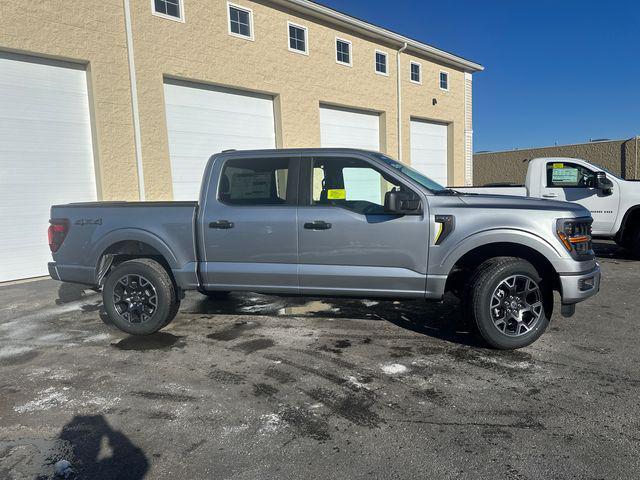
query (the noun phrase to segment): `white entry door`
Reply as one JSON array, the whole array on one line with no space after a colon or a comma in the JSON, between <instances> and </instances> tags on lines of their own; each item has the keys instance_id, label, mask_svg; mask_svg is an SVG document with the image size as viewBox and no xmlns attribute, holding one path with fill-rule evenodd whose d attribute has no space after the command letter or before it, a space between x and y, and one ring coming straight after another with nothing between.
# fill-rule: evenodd
<instances>
[{"instance_id":1,"label":"white entry door","mask_svg":"<svg viewBox=\"0 0 640 480\"><path fill-rule=\"evenodd\" d=\"M326 106L320 106L321 147L353 148L380 151L380 119L378 114L364 111ZM372 186L381 184L379 176L372 169L345 169L343 172L345 183L350 185L350 189L346 192L347 200L356 199L375 201L379 201L379 197ZM368 199L368 195L374 195Z\"/></svg>"},{"instance_id":2,"label":"white entry door","mask_svg":"<svg viewBox=\"0 0 640 480\"><path fill-rule=\"evenodd\" d=\"M410 130L410 143L411 147L410 156L410 162L412 167L444 186L448 186L448 128L446 124L437 123L414 119L411 119Z\"/></svg>"},{"instance_id":3,"label":"white entry door","mask_svg":"<svg viewBox=\"0 0 640 480\"><path fill-rule=\"evenodd\" d=\"M166 80L164 87L169 146L172 175L174 200L197 200L205 166L211 155L227 149L245 150L276 148L273 97L189 82Z\"/></svg>"},{"instance_id":4,"label":"white entry door","mask_svg":"<svg viewBox=\"0 0 640 480\"><path fill-rule=\"evenodd\" d=\"M90 113L85 67L20 55L0 53L0 217L4 226L0 230L0 282L46 275L48 271L46 263L52 260L47 240L47 231L51 204L97 200Z\"/></svg>"}]
</instances>

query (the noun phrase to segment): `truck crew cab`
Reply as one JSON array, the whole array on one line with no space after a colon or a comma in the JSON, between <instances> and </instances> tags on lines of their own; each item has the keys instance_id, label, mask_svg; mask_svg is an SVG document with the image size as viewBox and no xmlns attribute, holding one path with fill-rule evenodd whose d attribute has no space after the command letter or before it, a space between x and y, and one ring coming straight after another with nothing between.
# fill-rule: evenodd
<instances>
[{"instance_id":1,"label":"truck crew cab","mask_svg":"<svg viewBox=\"0 0 640 480\"><path fill-rule=\"evenodd\" d=\"M380 153L349 149L299 149L291 150L233 151L213 155L206 164L199 202L103 202L52 206L49 236L54 261L48 267L52 278L102 288L105 309L114 324L125 332L144 336L165 327L176 315L184 290L197 290L205 294L223 291L247 291L287 295L440 300L448 289L462 296L467 314L485 340L495 348L512 349L529 345L545 331L552 314L554 289L562 295L563 313L571 314L575 304L599 292L600 271L590 244L591 214L584 208L572 203L502 196L465 195L445 188L411 168Z\"/></svg>"}]
</instances>

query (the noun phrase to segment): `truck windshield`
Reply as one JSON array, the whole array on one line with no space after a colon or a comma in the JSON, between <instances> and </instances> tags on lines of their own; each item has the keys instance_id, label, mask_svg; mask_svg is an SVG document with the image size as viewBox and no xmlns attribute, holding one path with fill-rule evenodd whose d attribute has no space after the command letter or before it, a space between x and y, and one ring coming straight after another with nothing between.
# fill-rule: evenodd
<instances>
[{"instance_id":1,"label":"truck windshield","mask_svg":"<svg viewBox=\"0 0 640 480\"><path fill-rule=\"evenodd\" d=\"M449 191L449 190L416 170L381 153L373 152L374 156L389 166L399 171L433 192L436 193Z\"/></svg>"}]
</instances>

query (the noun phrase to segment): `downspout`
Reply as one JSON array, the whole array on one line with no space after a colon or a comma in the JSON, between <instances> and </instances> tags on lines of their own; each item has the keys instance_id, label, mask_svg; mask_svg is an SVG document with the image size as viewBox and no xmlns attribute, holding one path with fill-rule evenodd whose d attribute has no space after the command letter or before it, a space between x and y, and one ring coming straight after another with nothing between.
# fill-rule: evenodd
<instances>
[{"instance_id":1,"label":"downspout","mask_svg":"<svg viewBox=\"0 0 640 480\"><path fill-rule=\"evenodd\" d=\"M144 202L145 198L144 177L143 170L141 144L140 135L140 123L138 103L137 86L132 33L130 6L130 0L124 0L125 25L130 81L130 86L132 102L132 108L134 132L134 137L137 171L139 194L139 200Z\"/></svg>"},{"instance_id":2,"label":"downspout","mask_svg":"<svg viewBox=\"0 0 640 480\"><path fill-rule=\"evenodd\" d=\"M401 81L402 81L401 74L401 54L407 49L408 45L405 41L403 45L398 51L397 54L397 120L398 142L398 161L403 162L403 152L402 145L403 141L402 130L402 99L401 92L402 94Z\"/></svg>"},{"instance_id":3,"label":"downspout","mask_svg":"<svg viewBox=\"0 0 640 480\"><path fill-rule=\"evenodd\" d=\"M635 157L634 176L634 180L639 180L638 175L638 140L640 136L635 136Z\"/></svg>"}]
</instances>

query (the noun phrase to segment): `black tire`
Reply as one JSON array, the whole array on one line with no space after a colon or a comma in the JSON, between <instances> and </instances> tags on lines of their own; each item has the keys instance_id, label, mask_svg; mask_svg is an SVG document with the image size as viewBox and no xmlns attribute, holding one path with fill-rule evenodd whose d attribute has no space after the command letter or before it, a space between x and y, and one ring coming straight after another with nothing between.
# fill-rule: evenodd
<instances>
[{"instance_id":1,"label":"black tire","mask_svg":"<svg viewBox=\"0 0 640 480\"><path fill-rule=\"evenodd\" d=\"M465 288L465 301L464 311L466 318L471 318L478 332L487 344L495 348L509 350L528 346L541 336L548 326L553 306L553 290L543 280L533 265L525 260L513 257L498 257L489 260L478 267ZM510 315L517 310L520 321ZM509 290L509 282L513 282L513 290Z\"/></svg>"},{"instance_id":2,"label":"black tire","mask_svg":"<svg viewBox=\"0 0 640 480\"><path fill-rule=\"evenodd\" d=\"M640 259L640 225L634 225L632 229L629 233L627 242L625 242L625 246L636 258Z\"/></svg>"},{"instance_id":3,"label":"black tire","mask_svg":"<svg viewBox=\"0 0 640 480\"><path fill-rule=\"evenodd\" d=\"M142 258L127 261L120 264L111 270L104 284L103 293L103 305L112 323L121 330L132 335L149 335L156 332L170 323L177 313L180 303L177 297L174 285L166 270L156 260ZM125 297L131 300L126 302Z\"/></svg>"}]
</instances>

